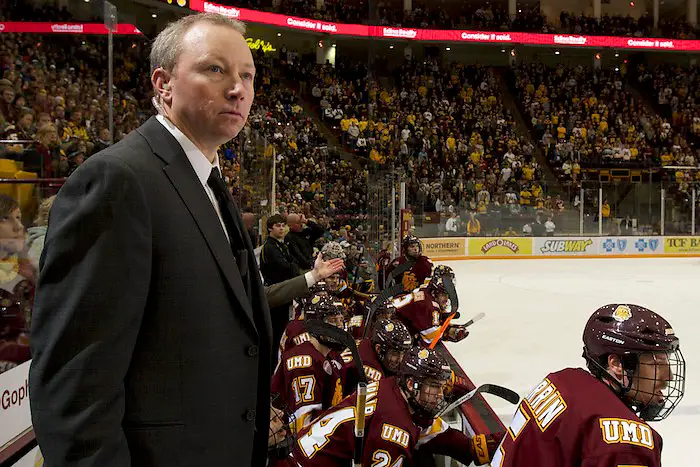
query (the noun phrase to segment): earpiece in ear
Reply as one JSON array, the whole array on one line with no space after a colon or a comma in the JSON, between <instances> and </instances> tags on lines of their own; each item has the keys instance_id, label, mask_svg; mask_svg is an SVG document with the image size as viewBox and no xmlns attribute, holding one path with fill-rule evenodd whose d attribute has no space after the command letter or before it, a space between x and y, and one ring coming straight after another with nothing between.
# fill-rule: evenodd
<instances>
[{"instance_id":1,"label":"earpiece in ear","mask_svg":"<svg viewBox=\"0 0 700 467\"><path fill-rule=\"evenodd\" d=\"M164 85L163 83L163 89L165 90L169 90L170 88L169 84L165 83Z\"/></svg>"}]
</instances>

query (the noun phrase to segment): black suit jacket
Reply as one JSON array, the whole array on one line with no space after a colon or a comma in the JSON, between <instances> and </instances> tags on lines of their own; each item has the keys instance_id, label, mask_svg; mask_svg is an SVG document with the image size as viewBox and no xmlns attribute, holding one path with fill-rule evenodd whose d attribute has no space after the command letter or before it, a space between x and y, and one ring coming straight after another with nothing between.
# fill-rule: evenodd
<instances>
[{"instance_id":1,"label":"black suit jacket","mask_svg":"<svg viewBox=\"0 0 700 467\"><path fill-rule=\"evenodd\" d=\"M249 294L216 212L179 143L154 117L121 141L89 159L66 181L53 205L43 254L32 328L33 358L30 371L30 398L34 430L48 466L105 467L199 467L205 465L265 466L269 415L271 329L269 312L250 240L243 234L248 266Z\"/></svg>"}]
</instances>

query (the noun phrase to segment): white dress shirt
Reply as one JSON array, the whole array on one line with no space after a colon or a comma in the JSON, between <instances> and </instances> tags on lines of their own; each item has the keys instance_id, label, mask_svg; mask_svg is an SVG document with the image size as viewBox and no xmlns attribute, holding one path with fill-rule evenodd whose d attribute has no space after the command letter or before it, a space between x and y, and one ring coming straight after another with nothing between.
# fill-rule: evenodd
<instances>
[{"instance_id":1,"label":"white dress shirt","mask_svg":"<svg viewBox=\"0 0 700 467\"><path fill-rule=\"evenodd\" d=\"M156 118L173 136L181 146L197 176L205 192L213 205L225 234L230 242L229 235L225 225L217 199L212 189L207 183L213 167L220 170L218 155L215 159L213 165L206 157L191 141L188 137L181 132L172 122L162 115L158 114Z\"/></svg>"}]
</instances>

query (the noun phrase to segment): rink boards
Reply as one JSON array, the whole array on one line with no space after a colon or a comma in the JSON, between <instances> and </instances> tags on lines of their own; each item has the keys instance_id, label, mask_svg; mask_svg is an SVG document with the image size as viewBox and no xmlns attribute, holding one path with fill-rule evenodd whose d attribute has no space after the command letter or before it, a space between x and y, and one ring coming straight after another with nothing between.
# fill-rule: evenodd
<instances>
[{"instance_id":1,"label":"rink boards","mask_svg":"<svg viewBox=\"0 0 700 467\"><path fill-rule=\"evenodd\" d=\"M700 236L620 236L598 237L594 236L560 237L551 236L541 237L456 237L422 238L423 254L434 260L543 258L551 259L558 258L620 258L643 257L687 257L700 256Z\"/></svg>"}]
</instances>

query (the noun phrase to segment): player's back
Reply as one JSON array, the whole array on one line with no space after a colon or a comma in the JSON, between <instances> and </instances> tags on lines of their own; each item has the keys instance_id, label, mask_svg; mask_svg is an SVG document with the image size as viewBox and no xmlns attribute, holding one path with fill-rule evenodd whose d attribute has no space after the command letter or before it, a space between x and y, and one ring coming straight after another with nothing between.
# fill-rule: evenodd
<instances>
[{"instance_id":1,"label":"player's back","mask_svg":"<svg viewBox=\"0 0 700 467\"><path fill-rule=\"evenodd\" d=\"M409 293L393 299L392 303L396 310L396 318L402 322L413 336L428 344L435 338L439 329L441 322L441 317L439 305L434 299L428 290L427 286L423 285Z\"/></svg>"},{"instance_id":2,"label":"player's back","mask_svg":"<svg viewBox=\"0 0 700 467\"><path fill-rule=\"evenodd\" d=\"M420 436L420 429L414 424L405 400L399 391L396 378L385 378L378 382L369 383L367 390L367 400L364 461L361 465L410 465L415 446ZM353 394L314 420L313 424L301 431L292 455L297 464L306 467L323 467L346 466L352 458L354 445L353 431L355 414L354 409L357 394Z\"/></svg>"},{"instance_id":3,"label":"player's back","mask_svg":"<svg viewBox=\"0 0 700 467\"><path fill-rule=\"evenodd\" d=\"M295 319L288 322L280 342L280 352L282 353L296 346L308 341L310 339L310 335L306 330L304 320Z\"/></svg>"},{"instance_id":4,"label":"player's back","mask_svg":"<svg viewBox=\"0 0 700 467\"><path fill-rule=\"evenodd\" d=\"M342 364L336 352L330 352L326 358L311 342L306 341L285 351L275 372L272 379L272 393L279 395L280 401L294 416L298 428L304 425L312 414L331 407L339 402L343 396L341 375L340 371Z\"/></svg>"},{"instance_id":5,"label":"player's back","mask_svg":"<svg viewBox=\"0 0 700 467\"><path fill-rule=\"evenodd\" d=\"M661 437L629 409L610 388L583 369L568 368L549 375L524 398L516 411L507 433L491 464L495 467L606 467L631 466L660 467Z\"/></svg>"}]
</instances>

